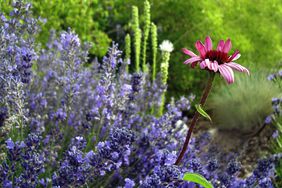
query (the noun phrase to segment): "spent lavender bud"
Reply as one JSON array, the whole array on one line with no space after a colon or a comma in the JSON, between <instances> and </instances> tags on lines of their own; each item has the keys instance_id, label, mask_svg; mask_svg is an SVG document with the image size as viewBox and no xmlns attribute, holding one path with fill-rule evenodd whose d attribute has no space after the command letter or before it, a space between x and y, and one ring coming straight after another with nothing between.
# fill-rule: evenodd
<instances>
[{"instance_id":1,"label":"spent lavender bud","mask_svg":"<svg viewBox=\"0 0 282 188\"><path fill-rule=\"evenodd\" d=\"M226 170L229 175L232 175L239 171L241 168L241 164L238 162L234 160L231 160L228 164L227 168Z\"/></svg>"}]
</instances>

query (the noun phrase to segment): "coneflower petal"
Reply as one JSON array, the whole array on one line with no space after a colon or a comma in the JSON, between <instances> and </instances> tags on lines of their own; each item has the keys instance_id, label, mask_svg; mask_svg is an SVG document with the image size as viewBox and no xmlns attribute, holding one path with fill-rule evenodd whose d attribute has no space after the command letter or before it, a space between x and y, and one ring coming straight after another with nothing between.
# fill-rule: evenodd
<instances>
[{"instance_id":1,"label":"coneflower petal","mask_svg":"<svg viewBox=\"0 0 282 188\"><path fill-rule=\"evenodd\" d=\"M197 41L195 45L196 48L199 52L202 58L204 58L206 54L206 49L204 45L203 45L201 41Z\"/></svg>"},{"instance_id":2,"label":"coneflower petal","mask_svg":"<svg viewBox=\"0 0 282 188\"><path fill-rule=\"evenodd\" d=\"M184 64L188 64L198 61L202 60L201 59L199 56L195 56L197 57L193 57L188 59L184 62Z\"/></svg>"},{"instance_id":3,"label":"coneflower petal","mask_svg":"<svg viewBox=\"0 0 282 188\"><path fill-rule=\"evenodd\" d=\"M202 61L200 64L200 68L203 69L205 69L207 67L206 62L207 61Z\"/></svg>"},{"instance_id":4,"label":"coneflower petal","mask_svg":"<svg viewBox=\"0 0 282 188\"><path fill-rule=\"evenodd\" d=\"M234 83L234 73L232 69L224 64L220 65L219 66L219 71L220 73L227 82L229 84L230 84Z\"/></svg>"},{"instance_id":5,"label":"coneflower petal","mask_svg":"<svg viewBox=\"0 0 282 188\"><path fill-rule=\"evenodd\" d=\"M217 50L220 51L223 49L224 45L224 41L222 40L220 40L217 47Z\"/></svg>"},{"instance_id":6,"label":"coneflower petal","mask_svg":"<svg viewBox=\"0 0 282 188\"><path fill-rule=\"evenodd\" d=\"M231 45L231 41L232 40L228 39L227 40L225 43L222 51L225 53L228 53L230 51L232 44Z\"/></svg>"},{"instance_id":7,"label":"coneflower petal","mask_svg":"<svg viewBox=\"0 0 282 188\"><path fill-rule=\"evenodd\" d=\"M244 72L248 74L249 76L250 74L250 73L248 69L238 64L233 62L231 62L223 64L231 68L240 72Z\"/></svg>"},{"instance_id":8,"label":"coneflower petal","mask_svg":"<svg viewBox=\"0 0 282 188\"><path fill-rule=\"evenodd\" d=\"M205 59L206 64L208 68L208 69L212 70L212 61L211 63L209 59Z\"/></svg>"},{"instance_id":9,"label":"coneflower petal","mask_svg":"<svg viewBox=\"0 0 282 188\"><path fill-rule=\"evenodd\" d=\"M212 62L214 63L210 63L212 64L212 68L214 72L217 72L218 70L218 62L216 61Z\"/></svg>"},{"instance_id":10,"label":"coneflower petal","mask_svg":"<svg viewBox=\"0 0 282 188\"><path fill-rule=\"evenodd\" d=\"M205 42L205 46L207 51L213 50L212 49L212 41L210 37L208 37L210 36L206 37Z\"/></svg>"},{"instance_id":11,"label":"coneflower petal","mask_svg":"<svg viewBox=\"0 0 282 188\"><path fill-rule=\"evenodd\" d=\"M229 61L234 61L240 58L241 55L239 51L237 50L229 57L228 61L231 62Z\"/></svg>"},{"instance_id":12,"label":"coneflower petal","mask_svg":"<svg viewBox=\"0 0 282 188\"><path fill-rule=\"evenodd\" d=\"M197 55L191 51L185 48L182 48L183 53L192 57L196 57Z\"/></svg>"}]
</instances>

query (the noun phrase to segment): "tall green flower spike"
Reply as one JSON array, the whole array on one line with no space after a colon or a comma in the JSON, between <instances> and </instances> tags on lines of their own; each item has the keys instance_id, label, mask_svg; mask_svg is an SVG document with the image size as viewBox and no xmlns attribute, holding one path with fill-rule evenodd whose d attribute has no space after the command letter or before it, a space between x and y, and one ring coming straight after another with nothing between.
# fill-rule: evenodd
<instances>
[{"instance_id":1,"label":"tall green flower spike","mask_svg":"<svg viewBox=\"0 0 282 188\"><path fill-rule=\"evenodd\" d=\"M151 33L152 49L152 59L153 63L152 68L152 79L155 80L156 76L157 69L156 65L157 57L157 48L158 44L157 35L157 27L153 22L151 25Z\"/></svg>"},{"instance_id":2,"label":"tall green flower spike","mask_svg":"<svg viewBox=\"0 0 282 188\"><path fill-rule=\"evenodd\" d=\"M129 34L127 34L125 38L125 60L127 63L126 67L126 71L127 73L129 72L128 67L128 63L130 63L131 53L131 38Z\"/></svg>"},{"instance_id":3,"label":"tall green flower spike","mask_svg":"<svg viewBox=\"0 0 282 188\"><path fill-rule=\"evenodd\" d=\"M149 37L150 25L151 21L149 20L151 20L150 9L150 3L146 0L144 3L144 13L145 23L143 32L144 36L143 41L143 46L142 63L142 68L143 72L147 72L146 59L147 43Z\"/></svg>"},{"instance_id":4,"label":"tall green flower spike","mask_svg":"<svg viewBox=\"0 0 282 188\"><path fill-rule=\"evenodd\" d=\"M140 71L140 61L141 43L141 29L139 27L139 18L138 7L134 6L132 6L132 26L134 34L134 40L135 58L135 71L138 72Z\"/></svg>"},{"instance_id":5,"label":"tall green flower spike","mask_svg":"<svg viewBox=\"0 0 282 188\"><path fill-rule=\"evenodd\" d=\"M173 45L170 41L166 40L162 42L160 46L160 50L162 51L162 55L161 72L161 76L162 82L165 86L167 84L168 76L168 70L169 66L170 54L173 50ZM166 92L164 92L162 96L162 100L159 112L159 115L162 115L165 103L165 96Z\"/></svg>"}]
</instances>

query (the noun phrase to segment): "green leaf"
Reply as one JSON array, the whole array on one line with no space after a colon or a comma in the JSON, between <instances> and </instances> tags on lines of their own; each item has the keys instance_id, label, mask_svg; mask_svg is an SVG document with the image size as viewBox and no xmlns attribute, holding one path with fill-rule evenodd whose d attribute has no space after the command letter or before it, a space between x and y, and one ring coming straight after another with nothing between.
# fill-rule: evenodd
<instances>
[{"instance_id":1,"label":"green leaf","mask_svg":"<svg viewBox=\"0 0 282 188\"><path fill-rule=\"evenodd\" d=\"M183 179L183 180L196 183L204 187L205 188L214 188L212 184L201 175L196 173L185 173Z\"/></svg>"},{"instance_id":2,"label":"green leaf","mask_svg":"<svg viewBox=\"0 0 282 188\"><path fill-rule=\"evenodd\" d=\"M210 116L202 109L201 104L196 104L198 105L195 105L197 111L204 117L208 119L212 122L212 120Z\"/></svg>"}]
</instances>

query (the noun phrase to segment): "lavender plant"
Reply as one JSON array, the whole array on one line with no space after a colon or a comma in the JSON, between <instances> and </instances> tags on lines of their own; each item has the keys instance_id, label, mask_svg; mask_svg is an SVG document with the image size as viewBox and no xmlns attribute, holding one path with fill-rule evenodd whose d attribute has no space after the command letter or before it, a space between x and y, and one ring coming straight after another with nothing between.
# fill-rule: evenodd
<instances>
[{"instance_id":1,"label":"lavender plant","mask_svg":"<svg viewBox=\"0 0 282 188\"><path fill-rule=\"evenodd\" d=\"M272 136L275 140L273 146L273 152L276 153L281 153L282 143L282 135L281 137L282 129L282 99L281 97L275 96L276 97L272 98L272 107L273 111L265 120L265 124L269 125L270 124L274 124L276 128L276 129ZM267 79L275 83L281 90L282 86L282 70L279 70L279 71L273 74L270 74ZM276 186L279 187L282 185L281 176L282 178L282 164L281 159L280 161L276 168L277 170L278 177L277 178Z\"/></svg>"},{"instance_id":2,"label":"lavender plant","mask_svg":"<svg viewBox=\"0 0 282 188\"><path fill-rule=\"evenodd\" d=\"M8 20L0 23L0 39L4 41L0 51L4 66L1 66L1 92L0 121L1 130L5 130L5 137L0 137L1 148L0 183L2 187L122 187L128 188L135 187L196 187L195 183L182 180L183 174L187 172L199 173L205 177L217 187L271 187L275 176L275 164L282 156L278 154L260 160L249 177L239 177L240 163L237 155L231 156L216 150L216 146L209 145L211 136L207 131L192 139L187 153L183 157L181 165L174 165L187 128L186 123L188 118L181 112L190 110L193 96L183 97L177 101L173 101L166 106L166 111L160 116L155 116L150 113L154 106L159 106L166 87L162 81L163 75L159 74L153 83L149 75L138 72L130 74L126 71L127 60L123 61L121 52L118 48L118 44L113 43L107 54L101 62L93 61L89 67L83 66L88 60L89 43L82 44L78 36L71 30L59 32L52 31L45 49L37 45L33 38L34 32L27 32L22 35L22 28L29 28L30 21L25 22L17 18L7 18L1 15ZM22 128L25 132L20 136L15 136L13 130L2 128L11 125L11 117L18 116L20 111L23 115L24 119ZM33 74L24 75L19 67L27 61L25 53L16 53L20 45L25 45L32 51L29 63L34 62L34 67L24 67ZM13 12L15 12L28 20L32 19L28 4L16 1ZM22 93L21 103L13 97L10 102L5 101L10 96L7 78L22 86L14 91ZM14 30L6 30L9 19L16 19L11 23L19 23L22 27L14 27ZM6 35L12 36L20 42L10 46L10 39ZM23 54L20 64L17 65L16 57ZM9 67L13 70L18 74L11 74ZM27 38L34 42L26 44Z\"/></svg>"},{"instance_id":3,"label":"lavender plant","mask_svg":"<svg viewBox=\"0 0 282 188\"><path fill-rule=\"evenodd\" d=\"M28 83L31 81L32 69L33 62L37 59L37 55L35 51L36 46L34 39L39 30L37 24L39 20L32 17L30 13L31 4L22 3L21 1L17 1L12 4L14 9L10 12L9 16L0 13L1 18L0 23L0 41L1 45L0 56L1 60L0 75L0 106L3 114L1 118L1 135L5 137L5 135L10 134L10 136L23 138L23 127L25 127L28 120L27 118L28 110L25 108L27 100L26 99Z\"/></svg>"}]
</instances>

